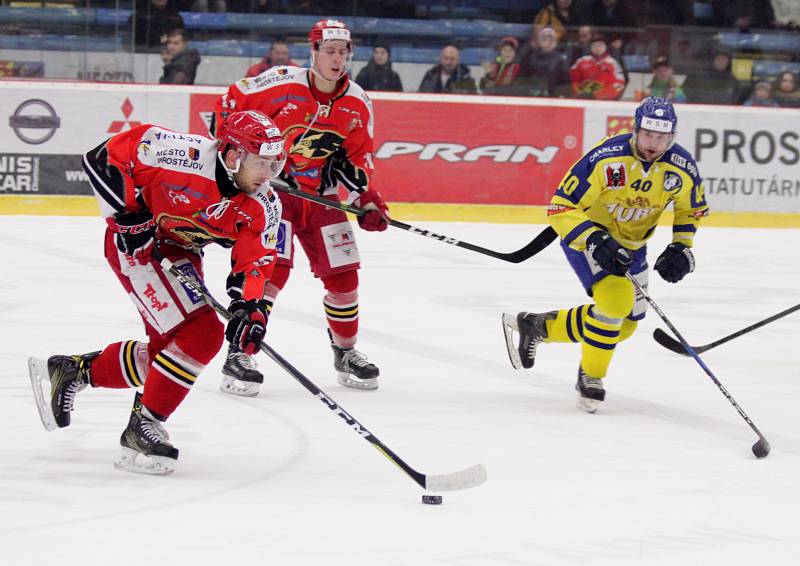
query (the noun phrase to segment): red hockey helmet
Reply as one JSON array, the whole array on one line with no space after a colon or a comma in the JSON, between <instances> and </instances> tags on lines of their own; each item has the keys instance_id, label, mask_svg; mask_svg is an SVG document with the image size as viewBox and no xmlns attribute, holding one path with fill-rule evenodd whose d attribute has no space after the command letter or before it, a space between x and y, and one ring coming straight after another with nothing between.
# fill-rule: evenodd
<instances>
[{"instance_id":1,"label":"red hockey helmet","mask_svg":"<svg viewBox=\"0 0 800 566\"><path fill-rule=\"evenodd\" d=\"M219 147L223 153L231 146L238 150L263 158L269 158L270 168L276 176L282 169L287 158L284 140L279 129L269 117L258 111L249 110L231 113L223 122L218 133Z\"/></svg>"},{"instance_id":2,"label":"red hockey helmet","mask_svg":"<svg viewBox=\"0 0 800 566\"><path fill-rule=\"evenodd\" d=\"M351 32L342 21L334 19L323 19L316 22L312 27L308 35L308 40L314 49L318 49L321 43L327 41L338 40L347 42L348 49L352 51Z\"/></svg>"}]
</instances>

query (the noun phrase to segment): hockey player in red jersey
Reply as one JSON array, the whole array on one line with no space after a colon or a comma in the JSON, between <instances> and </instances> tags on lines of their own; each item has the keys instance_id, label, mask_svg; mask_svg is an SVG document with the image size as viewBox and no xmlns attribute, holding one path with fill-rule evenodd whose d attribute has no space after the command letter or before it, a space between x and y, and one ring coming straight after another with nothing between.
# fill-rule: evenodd
<instances>
[{"instance_id":1,"label":"hockey player in red jersey","mask_svg":"<svg viewBox=\"0 0 800 566\"><path fill-rule=\"evenodd\" d=\"M309 32L311 68L275 67L258 76L237 81L219 101L215 119L218 123L230 112L251 109L262 111L274 120L287 141L288 162L283 178L304 191L338 199L339 186L344 186L349 192L348 202L369 211L357 220L363 229L381 231L387 228L387 208L381 196L369 183L372 172L373 126L371 102L363 90L346 76L353 53L350 32L341 21L320 19ZM355 349L359 321L358 284L359 256L351 225L343 212L287 195L283 201L277 265L267 288L266 299L272 304L288 280L293 261L295 235L308 257L314 275L322 281L326 291L323 302L339 382L346 386L363 389L378 388L379 369ZM257 395L263 376L257 371L251 358L231 345L223 370L222 391L245 396ZM240 291L238 281L234 278L229 281L229 294L236 301Z\"/></svg>"},{"instance_id":2,"label":"hockey player in red jersey","mask_svg":"<svg viewBox=\"0 0 800 566\"><path fill-rule=\"evenodd\" d=\"M148 123L115 136L84 155L84 166L106 219L105 257L143 319L149 342L131 340L110 344L101 351L80 355L50 357L46 362L32 358L29 362L34 393L43 423L48 430L68 426L76 394L86 387L126 388L143 387L143 393L136 393L130 421L121 438L122 455L116 465L125 470L162 475L173 471L179 455L162 423L178 408L202 370L218 352L225 336L245 352L254 353L264 336L269 312L263 293L274 268L281 204L268 182L284 168L286 155L281 132L267 116L255 111L231 113L221 126L216 140L197 135L177 133ZM197 295L160 266L157 256L167 257L183 274L203 283L202 247L213 242L231 249L232 271L242 282L241 297L230 306L234 315L225 330L212 309ZM41 386L46 380L51 384L49 398Z\"/></svg>"}]
</instances>

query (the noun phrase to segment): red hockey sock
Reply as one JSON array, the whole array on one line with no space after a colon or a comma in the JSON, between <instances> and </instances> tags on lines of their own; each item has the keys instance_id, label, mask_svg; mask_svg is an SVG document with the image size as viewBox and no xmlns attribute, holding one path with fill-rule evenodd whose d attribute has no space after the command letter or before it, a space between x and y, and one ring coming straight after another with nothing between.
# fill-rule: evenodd
<instances>
[{"instance_id":1,"label":"red hockey sock","mask_svg":"<svg viewBox=\"0 0 800 566\"><path fill-rule=\"evenodd\" d=\"M146 343L134 341L127 341L110 344L91 362L90 379L92 387L113 388L129 388L142 386L147 374L149 362Z\"/></svg>"}]
</instances>

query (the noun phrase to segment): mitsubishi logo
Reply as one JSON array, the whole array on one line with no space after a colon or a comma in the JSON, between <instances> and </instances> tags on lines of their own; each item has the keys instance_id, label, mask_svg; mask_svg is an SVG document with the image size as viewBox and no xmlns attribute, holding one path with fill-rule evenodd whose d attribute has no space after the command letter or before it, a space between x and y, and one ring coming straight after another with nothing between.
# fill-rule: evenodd
<instances>
[{"instance_id":1,"label":"mitsubishi logo","mask_svg":"<svg viewBox=\"0 0 800 566\"><path fill-rule=\"evenodd\" d=\"M134 108L128 97L126 97L121 107L121 110L126 120L116 120L112 122L106 133L110 133L114 134L123 131L126 125L131 129L142 124L142 122L129 120Z\"/></svg>"}]
</instances>

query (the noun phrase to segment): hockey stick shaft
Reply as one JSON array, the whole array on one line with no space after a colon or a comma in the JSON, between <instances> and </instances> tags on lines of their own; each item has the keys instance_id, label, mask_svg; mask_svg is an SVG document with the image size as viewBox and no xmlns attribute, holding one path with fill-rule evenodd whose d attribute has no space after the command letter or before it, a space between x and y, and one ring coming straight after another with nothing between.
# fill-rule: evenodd
<instances>
[{"instance_id":1,"label":"hockey stick shaft","mask_svg":"<svg viewBox=\"0 0 800 566\"><path fill-rule=\"evenodd\" d=\"M800 310L800 304L792 307L720 339L703 346L693 347L696 353L701 353L716 347L786 316ZM685 355L688 355L679 342L675 340L661 329L654 330L654 338L658 343L674 352Z\"/></svg>"},{"instance_id":2,"label":"hockey stick shaft","mask_svg":"<svg viewBox=\"0 0 800 566\"><path fill-rule=\"evenodd\" d=\"M496 251L427 230L415 227L400 221L388 219L388 224L393 227L436 240L465 249L512 263L519 263L532 257L544 249L556 239L557 233L549 226L537 235L532 241L522 248L513 252L505 253ZM280 179L274 179L269 181L275 189L284 193L329 207L348 212L360 217L365 214L365 210L341 202L336 199L330 199L317 195L305 192L292 187Z\"/></svg>"},{"instance_id":3,"label":"hockey stick shaft","mask_svg":"<svg viewBox=\"0 0 800 566\"><path fill-rule=\"evenodd\" d=\"M465 489L477 486L486 480L486 469L480 464L450 474L434 475L424 474L415 470L323 391L301 372L263 341L259 348L329 409L343 420L349 428L368 442L390 461L401 469L422 488L434 491L447 491ZM159 258L163 269L167 270L185 286L199 296L225 320L232 319L231 313L211 295L203 285L174 266L169 259Z\"/></svg>"},{"instance_id":4,"label":"hockey stick shaft","mask_svg":"<svg viewBox=\"0 0 800 566\"><path fill-rule=\"evenodd\" d=\"M678 339L683 347L689 354L700 366L744 420L757 435L759 439L752 447L752 451L757 458L762 458L769 454L770 446L767 440L750 418L705 363L688 343L653 299L649 295L641 284L636 280L634 276L627 272L626 276L632 283L636 289L650 305Z\"/></svg>"}]
</instances>

